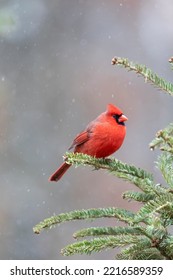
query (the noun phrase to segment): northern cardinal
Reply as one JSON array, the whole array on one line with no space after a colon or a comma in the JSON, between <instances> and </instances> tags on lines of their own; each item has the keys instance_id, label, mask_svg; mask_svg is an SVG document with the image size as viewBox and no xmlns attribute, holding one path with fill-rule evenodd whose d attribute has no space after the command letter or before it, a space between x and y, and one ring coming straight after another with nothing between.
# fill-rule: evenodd
<instances>
[{"instance_id":1,"label":"northern cardinal","mask_svg":"<svg viewBox=\"0 0 173 280\"><path fill-rule=\"evenodd\" d=\"M107 110L101 114L93 121L89 123L85 130L76 136L72 144L69 149L74 148L74 153L81 153L89 155L98 158L103 158L107 157L112 154L120 148L122 144L125 137L126 131L125 123L128 119L122 112L119 108L111 104L107 104ZM71 166L65 162L50 176L49 181L58 181Z\"/></svg>"}]
</instances>

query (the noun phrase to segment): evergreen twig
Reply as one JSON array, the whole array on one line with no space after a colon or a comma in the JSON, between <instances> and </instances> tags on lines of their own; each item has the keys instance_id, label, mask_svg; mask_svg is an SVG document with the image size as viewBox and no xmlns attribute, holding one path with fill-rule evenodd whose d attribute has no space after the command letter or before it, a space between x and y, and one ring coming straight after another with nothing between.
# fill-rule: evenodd
<instances>
[{"instance_id":1,"label":"evergreen twig","mask_svg":"<svg viewBox=\"0 0 173 280\"><path fill-rule=\"evenodd\" d=\"M173 123L170 123L166 128L157 132L156 137L157 138L153 139L149 146L151 147L149 148L153 150L158 147L160 148L160 150L169 152L173 154Z\"/></svg>"},{"instance_id":2,"label":"evergreen twig","mask_svg":"<svg viewBox=\"0 0 173 280\"><path fill-rule=\"evenodd\" d=\"M165 180L170 189L172 189L173 191L173 154L170 154L166 152L164 152L159 156L158 160L157 165L159 169L160 169Z\"/></svg>"},{"instance_id":3,"label":"evergreen twig","mask_svg":"<svg viewBox=\"0 0 173 280\"><path fill-rule=\"evenodd\" d=\"M130 234L141 235L141 228L139 227L126 226L126 227L117 226L115 227L95 227L85 228L78 231L73 234L73 237L78 239L79 238L89 236L96 236L113 235L123 235Z\"/></svg>"},{"instance_id":4,"label":"evergreen twig","mask_svg":"<svg viewBox=\"0 0 173 280\"><path fill-rule=\"evenodd\" d=\"M139 236L131 234L128 235L120 235L105 237L95 238L91 240L85 240L71 244L62 249L61 253L65 256L69 256L75 254L81 254L86 253L84 254L89 254L93 252L99 252L106 249L112 249L116 247L119 247L127 245L135 244L141 242L145 243L148 247L152 245L149 238L143 236Z\"/></svg>"},{"instance_id":5,"label":"evergreen twig","mask_svg":"<svg viewBox=\"0 0 173 280\"><path fill-rule=\"evenodd\" d=\"M168 83L165 79L161 78L150 69L145 66L146 65L137 64L133 62L128 60L127 58L115 57L112 60L112 65L118 65L122 66L126 68L130 71L134 71L144 77L145 81L146 82L150 82L155 86L169 94L169 95L173 96L173 84L169 82Z\"/></svg>"},{"instance_id":6,"label":"evergreen twig","mask_svg":"<svg viewBox=\"0 0 173 280\"><path fill-rule=\"evenodd\" d=\"M116 218L124 222L128 222L130 223L133 221L134 215L132 212L124 209L110 207L108 208L102 208L83 210L78 210L72 211L68 213L63 213L56 216L53 216L44 220L38 224L33 228L33 231L38 234L40 233L42 229L47 228L51 228L53 225L61 223L68 221L77 220L84 220L82 219L89 220L106 217L109 218L111 217Z\"/></svg>"}]
</instances>

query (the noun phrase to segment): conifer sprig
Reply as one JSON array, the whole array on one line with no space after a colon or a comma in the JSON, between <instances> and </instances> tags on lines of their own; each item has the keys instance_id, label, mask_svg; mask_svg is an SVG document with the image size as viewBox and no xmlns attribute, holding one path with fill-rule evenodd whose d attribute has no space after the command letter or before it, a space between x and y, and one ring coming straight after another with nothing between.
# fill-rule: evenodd
<instances>
[{"instance_id":1,"label":"conifer sprig","mask_svg":"<svg viewBox=\"0 0 173 280\"><path fill-rule=\"evenodd\" d=\"M135 244L141 242L146 246L151 247L151 242L149 238L143 236L139 236L131 234L126 235L120 234L122 235L111 236L96 238L89 240L85 240L71 244L62 249L61 253L66 256L69 256L75 254L81 254L85 253L86 254L90 254L93 252L99 252L106 249L113 249L117 247L123 247L127 245Z\"/></svg>"},{"instance_id":2,"label":"conifer sprig","mask_svg":"<svg viewBox=\"0 0 173 280\"><path fill-rule=\"evenodd\" d=\"M149 146L150 146L150 149L154 150L156 148L160 148L161 151L165 151L169 152L173 154L173 123L170 123L167 127L162 130L158 131L156 135L156 138L152 140L152 141Z\"/></svg>"},{"instance_id":3,"label":"conifer sprig","mask_svg":"<svg viewBox=\"0 0 173 280\"><path fill-rule=\"evenodd\" d=\"M95 227L85 228L78 231L73 234L73 237L77 239L80 238L92 236L98 236L113 235L111 236L118 235L123 235L130 234L141 235L141 228L139 227L126 226L126 227L117 226L115 227Z\"/></svg>"},{"instance_id":4,"label":"conifer sprig","mask_svg":"<svg viewBox=\"0 0 173 280\"><path fill-rule=\"evenodd\" d=\"M108 208L102 208L82 210L78 210L72 211L68 213L63 213L56 216L53 216L44 220L38 224L33 228L33 231L38 234L40 233L42 229L46 228L50 228L56 224L62 223L67 221L78 220L91 220L99 218L116 218L121 221L130 223L133 221L134 215L132 212L124 209L110 207Z\"/></svg>"},{"instance_id":5,"label":"conifer sprig","mask_svg":"<svg viewBox=\"0 0 173 280\"><path fill-rule=\"evenodd\" d=\"M164 152L159 156L158 160L157 165L159 169L160 169L163 176L169 188L173 190L173 154L167 153L168 152Z\"/></svg>"},{"instance_id":6,"label":"conifer sprig","mask_svg":"<svg viewBox=\"0 0 173 280\"><path fill-rule=\"evenodd\" d=\"M84 229L74 233L74 238L80 238L93 236L97 236L90 240L78 241L65 247L61 252L65 255L80 254L84 253L88 254L101 251L105 249L112 249L120 246L125 247L117 257L118 258L134 259L138 257L139 259L144 257L148 259L171 259L173 253L171 248L168 254L166 249L172 241L170 234L168 234L167 227L173 224L173 194L170 190L172 182L171 176L172 170L172 155L169 153L162 154L158 160L158 166L162 173L169 187L154 183L153 176L149 173L139 168L134 167L121 162L116 159L99 159L81 154L67 153L66 160L69 164L80 165L89 165L94 166L96 170L100 168L104 169L119 177L136 185L140 190L139 192L135 191L128 191L123 194L123 198L137 201L144 204L136 214L130 211L113 207L83 210L77 210L51 217L41 222L34 227L34 232L38 233L45 228L50 228L56 224L74 220L88 220L92 221L99 218L114 218L118 221L124 222L126 226L102 227L92 227ZM166 167L169 162L169 167L167 171ZM135 240L134 244L131 243L132 239Z\"/></svg>"},{"instance_id":7,"label":"conifer sprig","mask_svg":"<svg viewBox=\"0 0 173 280\"><path fill-rule=\"evenodd\" d=\"M145 66L146 65L137 64L133 62L128 60L127 58L115 57L112 60L112 65L118 65L122 66L126 68L130 71L134 71L138 74L144 77L145 82L150 82L156 87L164 91L170 95L173 96L173 84L160 77L150 69Z\"/></svg>"}]
</instances>

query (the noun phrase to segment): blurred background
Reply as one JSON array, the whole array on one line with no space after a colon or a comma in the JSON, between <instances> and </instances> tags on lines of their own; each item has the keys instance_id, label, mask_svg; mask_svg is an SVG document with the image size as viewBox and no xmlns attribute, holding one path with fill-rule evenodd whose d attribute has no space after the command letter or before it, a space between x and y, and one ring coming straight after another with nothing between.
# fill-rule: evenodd
<instances>
[{"instance_id":1,"label":"blurred background","mask_svg":"<svg viewBox=\"0 0 173 280\"><path fill-rule=\"evenodd\" d=\"M74 231L84 227L104 225L108 226L119 225L114 219L104 219L97 221L79 221L66 223L47 231L43 231L40 235L34 235L32 228L38 222L53 215L77 209L114 206L133 210L137 210L140 205L124 201L121 196L122 192L135 187L109 175L104 170L94 171L88 167L71 168L59 183L49 183L48 178L62 161L62 157L76 134L83 130L88 123L105 110L108 103L113 103L120 107L129 119L127 123L127 135L122 147L115 155L118 159L145 169L154 174L156 182L161 182L162 178L155 165L159 151L149 151L148 143L154 138L156 132L172 121L172 98L147 83L135 74L115 66L111 66L111 59L115 56L127 57L135 62L145 64L167 80L172 80L172 73L168 60L173 54L173 1L150 0L114 1L54 0L50 1L42 0L0 0L0 146L0 169L1 191L0 214L0 238L1 242L0 259L67 259L60 254L60 249L70 243L74 242L72 235ZM113 259L116 252L111 250L97 254L68 257L68 259Z\"/></svg>"}]
</instances>

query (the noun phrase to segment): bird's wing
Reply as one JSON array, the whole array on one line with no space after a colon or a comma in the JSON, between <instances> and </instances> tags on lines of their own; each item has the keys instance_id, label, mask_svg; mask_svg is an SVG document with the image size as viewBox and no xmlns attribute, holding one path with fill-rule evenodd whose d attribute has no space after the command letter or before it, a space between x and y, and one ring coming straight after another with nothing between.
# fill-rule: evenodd
<instances>
[{"instance_id":1,"label":"bird's wing","mask_svg":"<svg viewBox=\"0 0 173 280\"><path fill-rule=\"evenodd\" d=\"M69 148L69 150L76 146L80 145L84 143L89 140L89 132L90 131L87 130L83 131L74 138L76 139L74 139L72 144Z\"/></svg>"}]
</instances>

